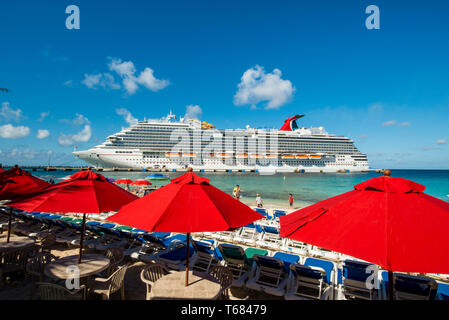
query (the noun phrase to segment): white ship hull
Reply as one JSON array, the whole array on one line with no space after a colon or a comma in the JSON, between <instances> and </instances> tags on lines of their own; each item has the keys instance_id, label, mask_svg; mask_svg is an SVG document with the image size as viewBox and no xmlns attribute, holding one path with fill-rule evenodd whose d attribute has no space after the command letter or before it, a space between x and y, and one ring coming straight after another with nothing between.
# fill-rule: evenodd
<instances>
[{"instance_id":1,"label":"white ship hull","mask_svg":"<svg viewBox=\"0 0 449 320\"><path fill-rule=\"evenodd\" d=\"M301 160L305 164L291 163L284 159L270 159L271 163L263 165L257 163L250 165L244 165L237 159L224 159L220 158L203 160L202 165L196 165L193 159L184 159L184 160L165 157L145 159L142 152L138 149L130 150L132 153L122 155L116 154L114 149L106 149L95 148L84 151L75 152L76 156L97 168L127 168L142 169L158 167L160 168L164 167L169 170L185 168L185 165L197 170L213 171L218 170L224 171L228 170L237 171L246 171L257 170L260 172L311 172L342 172L340 171L360 172L369 170L369 164L358 164L349 154L338 159L331 158L326 161L320 161L311 159ZM277 165L272 164L277 161Z\"/></svg>"}]
</instances>

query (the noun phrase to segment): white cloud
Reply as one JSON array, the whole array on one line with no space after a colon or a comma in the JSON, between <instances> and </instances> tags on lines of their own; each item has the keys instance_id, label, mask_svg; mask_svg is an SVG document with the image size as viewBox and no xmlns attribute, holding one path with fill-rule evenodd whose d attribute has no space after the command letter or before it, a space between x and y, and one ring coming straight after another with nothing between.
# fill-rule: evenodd
<instances>
[{"instance_id":1,"label":"white cloud","mask_svg":"<svg viewBox=\"0 0 449 320\"><path fill-rule=\"evenodd\" d=\"M88 118L81 114L76 113L76 117L72 120L60 120L63 122L70 123L76 125L84 125L83 129L74 135L61 133L58 138L58 142L60 145L67 146L75 144L77 142L86 142L90 140L92 133L92 129Z\"/></svg>"},{"instance_id":2,"label":"white cloud","mask_svg":"<svg viewBox=\"0 0 449 320\"><path fill-rule=\"evenodd\" d=\"M62 134L58 137L58 143L63 146L69 146L74 144L74 142L71 136L70 135Z\"/></svg>"},{"instance_id":3,"label":"white cloud","mask_svg":"<svg viewBox=\"0 0 449 320\"><path fill-rule=\"evenodd\" d=\"M388 121L384 122L383 121L382 126L397 126L404 127L409 126L412 124L409 122L402 122L400 123L395 120L392 120Z\"/></svg>"},{"instance_id":4,"label":"white cloud","mask_svg":"<svg viewBox=\"0 0 449 320\"><path fill-rule=\"evenodd\" d=\"M136 71L134 64L130 61L124 62L123 63L121 59L113 58L112 59L109 65L109 70L114 71L122 77L132 77Z\"/></svg>"},{"instance_id":5,"label":"white cloud","mask_svg":"<svg viewBox=\"0 0 449 320\"><path fill-rule=\"evenodd\" d=\"M40 122L41 122L50 114L49 110L48 112L41 112L40 115L39 119L36 120Z\"/></svg>"},{"instance_id":6,"label":"white cloud","mask_svg":"<svg viewBox=\"0 0 449 320\"><path fill-rule=\"evenodd\" d=\"M132 126L138 123L138 119L132 116L132 114L127 109L123 108L119 108L115 110L117 114L122 116L129 125Z\"/></svg>"},{"instance_id":7,"label":"white cloud","mask_svg":"<svg viewBox=\"0 0 449 320\"><path fill-rule=\"evenodd\" d=\"M390 121L383 122L382 125L383 126L393 126L397 124L398 123L394 120L390 120Z\"/></svg>"},{"instance_id":8,"label":"white cloud","mask_svg":"<svg viewBox=\"0 0 449 320\"><path fill-rule=\"evenodd\" d=\"M186 107L186 111L185 118L193 119L197 119L197 120L201 119L202 111L202 110L199 105L189 105L187 106Z\"/></svg>"},{"instance_id":9,"label":"white cloud","mask_svg":"<svg viewBox=\"0 0 449 320\"><path fill-rule=\"evenodd\" d=\"M382 104L380 103L374 103L370 105L369 108L370 111L383 111L384 108Z\"/></svg>"},{"instance_id":10,"label":"white cloud","mask_svg":"<svg viewBox=\"0 0 449 320\"><path fill-rule=\"evenodd\" d=\"M82 80L82 83L86 85L89 88L95 88L96 85L98 85L102 76L101 74L92 75L86 74L84 74L84 80Z\"/></svg>"},{"instance_id":11,"label":"white cloud","mask_svg":"<svg viewBox=\"0 0 449 320\"><path fill-rule=\"evenodd\" d=\"M150 68L146 67L144 71L140 73L139 77L137 78L137 82L142 85L148 89L153 91L155 92L163 89L169 85L169 81L167 80L160 80L154 77L154 71Z\"/></svg>"},{"instance_id":12,"label":"white cloud","mask_svg":"<svg viewBox=\"0 0 449 320\"><path fill-rule=\"evenodd\" d=\"M154 75L154 70L148 67L147 67L137 76L135 75L137 71L132 61L123 61L118 58L111 58L110 57L111 61L108 66L110 70L116 72L122 79L124 87L128 94L132 95L137 91L140 85L141 85L152 91L156 92L163 89L171 83L167 80L163 80L157 79Z\"/></svg>"},{"instance_id":13,"label":"white cloud","mask_svg":"<svg viewBox=\"0 0 449 320\"><path fill-rule=\"evenodd\" d=\"M245 71L238 86L238 90L234 97L234 104L237 106L248 104L253 108L261 101L268 101L268 102L264 109L278 109L283 105L287 103L291 100L296 89L295 89L290 81L281 78L282 74L280 70L276 68L272 73L266 73L263 67L256 65L255 67Z\"/></svg>"},{"instance_id":14,"label":"white cloud","mask_svg":"<svg viewBox=\"0 0 449 320\"><path fill-rule=\"evenodd\" d=\"M71 137L76 142L86 142L90 140L91 136L91 126L89 125L85 125L83 129L79 132Z\"/></svg>"},{"instance_id":15,"label":"white cloud","mask_svg":"<svg viewBox=\"0 0 449 320\"><path fill-rule=\"evenodd\" d=\"M88 118L81 114L76 113L75 115L76 115L74 119L70 120L66 119L61 119L60 122L76 125L90 124L90 122L88 119Z\"/></svg>"},{"instance_id":16,"label":"white cloud","mask_svg":"<svg viewBox=\"0 0 449 320\"><path fill-rule=\"evenodd\" d=\"M16 139L25 137L29 135L30 131L29 127L23 126L14 126L10 124L8 124L0 126L0 138Z\"/></svg>"},{"instance_id":17,"label":"white cloud","mask_svg":"<svg viewBox=\"0 0 449 320\"><path fill-rule=\"evenodd\" d=\"M73 85L73 80L68 80L64 82L63 85L68 87L72 87Z\"/></svg>"},{"instance_id":18,"label":"white cloud","mask_svg":"<svg viewBox=\"0 0 449 320\"><path fill-rule=\"evenodd\" d=\"M107 73L100 74L102 73L99 74L84 74L84 80L80 81L89 88L92 89L98 89L98 87L107 88L115 90L122 88L119 84L115 83L114 77L111 74Z\"/></svg>"},{"instance_id":19,"label":"white cloud","mask_svg":"<svg viewBox=\"0 0 449 320\"><path fill-rule=\"evenodd\" d=\"M77 133L73 135L61 134L58 138L58 143L63 146L69 146L74 144L77 142L86 142L90 140L91 136L91 126L89 125L85 125L83 129Z\"/></svg>"},{"instance_id":20,"label":"white cloud","mask_svg":"<svg viewBox=\"0 0 449 320\"><path fill-rule=\"evenodd\" d=\"M88 123L90 123L88 119L89 118L87 118L81 114L76 113L76 117L71 121L76 125L90 124Z\"/></svg>"},{"instance_id":21,"label":"white cloud","mask_svg":"<svg viewBox=\"0 0 449 320\"><path fill-rule=\"evenodd\" d=\"M17 109L15 110L11 108L10 107L10 103L8 102L3 102L0 111L0 120L7 121L18 121L21 119L22 115L22 111L21 109Z\"/></svg>"},{"instance_id":22,"label":"white cloud","mask_svg":"<svg viewBox=\"0 0 449 320\"><path fill-rule=\"evenodd\" d=\"M50 134L49 130L43 129L38 129L38 132L36 137L39 139L43 139L48 137Z\"/></svg>"},{"instance_id":23,"label":"white cloud","mask_svg":"<svg viewBox=\"0 0 449 320\"><path fill-rule=\"evenodd\" d=\"M445 144L448 142L444 139L438 139L436 142L436 144L441 145Z\"/></svg>"}]
</instances>

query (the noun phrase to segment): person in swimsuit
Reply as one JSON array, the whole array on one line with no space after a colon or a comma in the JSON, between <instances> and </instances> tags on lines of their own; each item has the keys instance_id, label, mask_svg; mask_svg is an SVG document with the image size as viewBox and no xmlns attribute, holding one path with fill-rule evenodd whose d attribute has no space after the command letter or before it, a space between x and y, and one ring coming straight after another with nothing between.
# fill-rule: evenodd
<instances>
[{"instance_id":1,"label":"person in swimsuit","mask_svg":"<svg viewBox=\"0 0 449 320\"><path fill-rule=\"evenodd\" d=\"M292 207L294 202L294 198L293 198L292 194L289 194L289 203L290 207Z\"/></svg>"},{"instance_id":2,"label":"person in swimsuit","mask_svg":"<svg viewBox=\"0 0 449 320\"><path fill-rule=\"evenodd\" d=\"M261 196L260 198L260 194L257 194L256 199L256 204L258 208L262 208L263 206L263 202Z\"/></svg>"},{"instance_id":3,"label":"person in swimsuit","mask_svg":"<svg viewBox=\"0 0 449 320\"><path fill-rule=\"evenodd\" d=\"M237 186L233 189L233 193L234 199L235 197L238 201L240 198L240 193L241 191L239 185L235 185Z\"/></svg>"}]
</instances>

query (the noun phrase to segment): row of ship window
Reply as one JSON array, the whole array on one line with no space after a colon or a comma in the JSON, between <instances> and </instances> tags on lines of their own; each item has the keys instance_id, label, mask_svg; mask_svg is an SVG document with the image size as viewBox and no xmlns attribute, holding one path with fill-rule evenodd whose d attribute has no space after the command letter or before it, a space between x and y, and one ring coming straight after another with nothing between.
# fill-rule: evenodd
<instances>
[{"instance_id":1,"label":"row of ship window","mask_svg":"<svg viewBox=\"0 0 449 320\"><path fill-rule=\"evenodd\" d=\"M301 144L287 143L282 145L274 144L273 147L284 148L288 148L290 147L296 150L299 148L310 149L333 149L358 150L354 146L348 145L343 145L339 146L335 145L327 145L323 144L319 145L315 144L311 145L305 144ZM153 140L149 141L145 141L142 139L125 139L127 140L115 142L115 145L141 144L152 145L163 145L169 147L173 147L177 142L168 143L165 139L165 141L155 141ZM226 146L231 149L233 148L234 144L220 144L224 147ZM208 142L203 142L199 145L204 146L202 147L212 145ZM249 144L245 144L239 145L238 144L235 146L240 146L247 147ZM268 148L272 145L268 143L264 145ZM191 144L189 142L185 144Z\"/></svg>"}]
</instances>

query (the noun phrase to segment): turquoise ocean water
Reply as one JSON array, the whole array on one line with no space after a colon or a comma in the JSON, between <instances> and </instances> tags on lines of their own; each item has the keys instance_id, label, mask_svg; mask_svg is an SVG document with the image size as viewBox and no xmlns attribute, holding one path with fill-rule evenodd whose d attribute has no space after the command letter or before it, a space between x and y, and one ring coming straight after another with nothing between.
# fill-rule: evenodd
<instances>
[{"instance_id":1,"label":"turquoise ocean water","mask_svg":"<svg viewBox=\"0 0 449 320\"><path fill-rule=\"evenodd\" d=\"M257 193L262 194L263 202L286 207L288 203L288 194L292 193L295 199L295 207L303 207L342 193L352 190L354 185L382 174L374 172L366 173L308 173L304 174L294 173L279 174L268 176L251 173L197 173L200 175L209 178L211 183L218 188L230 194L235 185L240 185L242 192L242 201L253 203ZM449 170L392 170L392 176L409 179L426 186L425 192L438 198L449 202ZM150 172L99 172L105 176L115 179L123 178L142 179L148 176ZM51 178L58 182L71 175L74 171L69 172L57 171L34 171L33 174L47 180ZM158 187L167 184L169 180L152 182ZM177 177L183 173L164 173L171 178Z\"/></svg>"}]
</instances>

